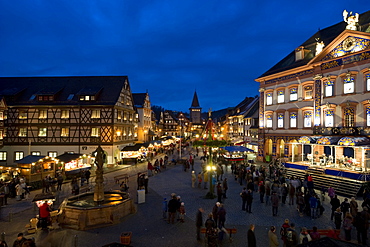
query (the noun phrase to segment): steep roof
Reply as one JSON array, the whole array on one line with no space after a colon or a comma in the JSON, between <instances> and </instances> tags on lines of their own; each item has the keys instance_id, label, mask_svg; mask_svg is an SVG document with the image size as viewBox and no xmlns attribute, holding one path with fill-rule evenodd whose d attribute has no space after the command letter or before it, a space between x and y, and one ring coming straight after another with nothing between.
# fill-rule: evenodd
<instances>
[{"instance_id":1,"label":"steep roof","mask_svg":"<svg viewBox=\"0 0 370 247\"><path fill-rule=\"evenodd\" d=\"M0 77L0 96L4 97L8 105L22 105L26 104L39 105L50 104L50 101L40 101L36 100L35 95L54 95L53 104L58 105L88 104L113 105L119 100L121 90L125 87L129 90L128 76L61 76L59 77ZM97 95L94 101L83 102L79 101L79 95L83 95L86 94Z\"/></svg>"},{"instance_id":2,"label":"steep roof","mask_svg":"<svg viewBox=\"0 0 370 247\"><path fill-rule=\"evenodd\" d=\"M316 44L317 40L323 41L325 45L329 44L339 35L346 30L347 23L343 21L331 26L318 31L307 40L299 46L303 46L305 50L305 54L304 59L296 61L295 58L295 49L284 58L275 65L260 76L259 78L263 77L284 71L295 68L305 65L315 57ZM370 33L369 22L370 24L370 11L367 11L359 16L358 31Z\"/></svg>"},{"instance_id":3,"label":"steep roof","mask_svg":"<svg viewBox=\"0 0 370 247\"><path fill-rule=\"evenodd\" d=\"M144 105L147 94L148 93L132 93L134 103L135 107L140 108L142 108Z\"/></svg>"},{"instance_id":4,"label":"steep roof","mask_svg":"<svg viewBox=\"0 0 370 247\"><path fill-rule=\"evenodd\" d=\"M195 90L192 103L190 108L201 108L199 103L198 98L196 91Z\"/></svg>"},{"instance_id":5,"label":"steep roof","mask_svg":"<svg viewBox=\"0 0 370 247\"><path fill-rule=\"evenodd\" d=\"M230 115L231 116L243 115L245 117L250 117L257 111L259 103L259 97L246 97L245 99L236 106L235 107Z\"/></svg>"}]
</instances>

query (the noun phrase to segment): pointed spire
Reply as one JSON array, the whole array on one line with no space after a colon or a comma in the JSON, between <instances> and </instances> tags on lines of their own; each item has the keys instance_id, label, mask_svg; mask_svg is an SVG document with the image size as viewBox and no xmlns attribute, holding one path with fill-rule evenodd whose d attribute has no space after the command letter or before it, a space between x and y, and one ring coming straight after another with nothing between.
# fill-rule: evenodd
<instances>
[{"instance_id":1,"label":"pointed spire","mask_svg":"<svg viewBox=\"0 0 370 247\"><path fill-rule=\"evenodd\" d=\"M200 107L196 91L194 93L193 100L191 106L191 108L199 108Z\"/></svg>"}]
</instances>

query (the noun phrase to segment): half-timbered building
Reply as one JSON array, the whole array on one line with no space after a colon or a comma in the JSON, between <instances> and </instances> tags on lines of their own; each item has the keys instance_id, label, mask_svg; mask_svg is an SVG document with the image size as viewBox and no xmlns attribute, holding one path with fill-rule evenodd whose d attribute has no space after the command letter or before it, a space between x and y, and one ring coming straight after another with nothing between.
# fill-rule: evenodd
<instances>
[{"instance_id":1,"label":"half-timbered building","mask_svg":"<svg viewBox=\"0 0 370 247\"><path fill-rule=\"evenodd\" d=\"M119 152L124 146L133 144L137 139L138 116L134 107L128 76L67 76L65 77L0 77L0 95L5 109L3 113L4 132L0 149L0 165L10 165L29 154L55 157L66 152L71 152L83 154L91 154L100 144L106 153L106 163L113 164L119 157Z\"/></svg>"}]
</instances>

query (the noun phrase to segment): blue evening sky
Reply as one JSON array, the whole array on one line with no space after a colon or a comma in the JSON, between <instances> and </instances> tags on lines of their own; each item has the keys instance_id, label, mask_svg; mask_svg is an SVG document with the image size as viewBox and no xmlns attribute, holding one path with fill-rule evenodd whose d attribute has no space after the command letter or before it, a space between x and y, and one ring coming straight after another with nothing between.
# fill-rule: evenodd
<instances>
[{"instance_id":1,"label":"blue evening sky","mask_svg":"<svg viewBox=\"0 0 370 247\"><path fill-rule=\"evenodd\" d=\"M314 1L232 0L188 0L184 1L170 0L65 0L61 1L45 0L0 0L0 76L61 76L84 75L128 75L133 93L149 92L153 105L159 105L167 109L188 111L195 89L204 112L210 108L217 110L236 105L246 97L258 95L258 84L254 80L278 62L317 31L343 20L342 13L344 9L362 14L369 10L370 5L362 0Z\"/></svg>"}]
</instances>

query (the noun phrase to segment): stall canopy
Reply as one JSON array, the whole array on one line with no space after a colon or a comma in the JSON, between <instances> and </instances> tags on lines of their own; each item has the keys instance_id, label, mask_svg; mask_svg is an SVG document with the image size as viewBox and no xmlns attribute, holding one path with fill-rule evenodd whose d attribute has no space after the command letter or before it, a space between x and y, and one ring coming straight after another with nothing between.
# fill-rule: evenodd
<instances>
[{"instance_id":1,"label":"stall canopy","mask_svg":"<svg viewBox=\"0 0 370 247\"><path fill-rule=\"evenodd\" d=\"M30 155L27 156L22 159L15 161L15 163L20 164L31 164L36 162L40 160L41 159L45 158L46 156Z\"/></svg>"},{"instance_id":2,"label":"stall canopy","mask_svg":"<svg viewBox=\"0 0 370 247\"><path fill-rule=\"evenodd\" d=\"M223 149L229 152L254 152L254 150L247 148L243 146L228 146L224 147L220 147Z\"/></svg>"},{"instance_id":3,"label":"stall canopy","mask_svg":"<svg viewBox=\"0 0 370 247\"><path fill-rule=\"evenodd\" d=\"M65 153L63 154L58 156L55 158L62 162L67 163L73 160L74 160L78 159L81 155L82 154L74 153Z\"/></svg>"},{"instance_id":4,"label":"stall canopy","mask_svg":"<svg viewBox=\"0 0 370 247\"><path fill-rule=\"evenodd\" d=\"M370 144L370 139L366 137L343 137L338 141L338 145L343 146L355 146L366 145Z\"/></svg>"},{"instance_id":5,"label":"stall canopy","mask_svg":"<svg viewBox=\"0 0 370 247\"><path fill-rule=\"evenodd\" d=\"M323 137L320 137L317 141L316 143L318 144L327 145L336 145L340 138L341 137L333 136L327 136Z\"/></svg>"},{"instance_id":6,"label":"stall canopy","mask_svg":"<svg viewBox=\"0 0 370 247\"><path fill-rule=\"evenodd\" d=\"M124 147L121 151L125 152L126 151L132 152L133 151L139 151L142 146L143 148L144 144L136 144L133 146L128 146Z\"/></svg>"}]
</instances>

